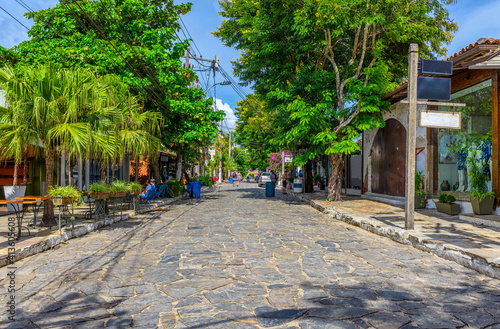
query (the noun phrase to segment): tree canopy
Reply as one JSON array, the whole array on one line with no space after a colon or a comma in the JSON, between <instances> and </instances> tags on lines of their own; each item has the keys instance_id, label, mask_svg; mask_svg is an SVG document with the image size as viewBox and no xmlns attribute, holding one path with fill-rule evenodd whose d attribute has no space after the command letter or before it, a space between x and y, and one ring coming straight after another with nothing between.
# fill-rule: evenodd
<instances>
[{"instance_id":1,"label":"tree canopy","mask_svg":"<svg viewBox=\"0 0 500 329\"><path fill-rule=\"evenodd\" d=\"M180 29L178 22L179 16L188 12L192 4L175 5L169 0L101 0L99 1L64 1L52 8L25 14L35 22L28 34L31 38L10 49L0 48L0 65L7 63L14 65L37 65L41 63L50 63L59 67L82 67L92 71L99 75L114 74L131 87L134 94L139 95L145 108L161 111L164 118L160 136L165 146L180 152L192 152L190 146L196 147L204 141L213 139L216 135L216 123L222 119L223 111L213 111L211 100L205 98L202 90L189 87L196 77L192 70L183 67L180 59L189 45L188 40L176 40L176 32Z\"/></svg>"},{"instance_id":2,"label":"tree canopy","mask_svg":"<svg viewBox=\"0 0 500 329\"><path fill-rule=\"evenodd\" d=\"M419 43L421 56L430 57L446 53L443 44L450 41L457 26L450 18L444 5L449 4L452 0L280 0L264 0L257 2L245 0L221 1L223 17L227 18L215 34L228 46L233 46L241 50L241 56L234 66L235 73L243 80L254 84L257 93L264 96L269 110L280 116L273 124L274 137L272 141L284 149L296 148L305 150L297 160L301 164L321 154L329 154L330 160L329 200L340 200L343 156L359 149L355 139L361 131L385 125L380 112L389 107L382 97L406 76L408 47L410 43Z\"/></svg>"}]
</instances>

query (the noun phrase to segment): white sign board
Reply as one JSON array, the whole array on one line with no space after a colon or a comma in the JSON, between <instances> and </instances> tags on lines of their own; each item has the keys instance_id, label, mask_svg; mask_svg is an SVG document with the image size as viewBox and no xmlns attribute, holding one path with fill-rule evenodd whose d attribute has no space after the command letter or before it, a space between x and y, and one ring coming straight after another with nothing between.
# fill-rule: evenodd
<instances>
[{"instance_id":1,"label":"white sign board","mask_svg":"<svg viewBox=\"0 0 500 329\"><path fill-rule=\"evenodd\" d=\"M285 163L292 162L293 161L292 157L285 157Z\"/></svg>"},{"instance_id":2,"label":"white sign board","mask_svg":"<svg viewBox=\"0 0 500 329\"><path fill-rule=\"evenodd\" d=\"M420 111L420 127L438 128L461 129L461 113L459 112L430 111Z\"/></svg>"}]
</instances>

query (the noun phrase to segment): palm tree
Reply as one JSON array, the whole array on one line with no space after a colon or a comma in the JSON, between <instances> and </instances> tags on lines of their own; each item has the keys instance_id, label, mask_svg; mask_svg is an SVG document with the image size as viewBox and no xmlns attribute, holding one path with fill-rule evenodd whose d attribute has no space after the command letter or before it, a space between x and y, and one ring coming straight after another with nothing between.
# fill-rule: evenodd
<instances>
[{"instance_id":1,"label":"palm tree","mask_svg":"<svg viewBox=\"0 0 500 329\"><path fill-rule=\"evenodd\" d=\"M0 71L0 88L4 90L9 107L0 109L0 146L2 150L0 157L4 159L13 157L18 162L26 145L34 145L38 152L44 151L46 170L46 182L45 193L48 194L53 183L56 154L64 151L69 157L77 155L85 158L96 157L103 159L117 159L122 150L132 150L139 155L148 154L157 141L143 126L134 125L134 121L126 119L130 117L140 117L149 113L141 113L137 100L131 97L127 87L115 78L109 77L98 78L91 71L83 69L58 69L48 64L36 68L30 67L6 68ZM43 224L49 226L55 224L53 205L47 201L44 206ZM124 136L131 136L132 132L122 135L121 131L126 128L133 131L135 126L143 129L136 138L124 141ZM153 125L152 131L157 130L158 122L148 122Z\"/></svg>"}]
</instances>

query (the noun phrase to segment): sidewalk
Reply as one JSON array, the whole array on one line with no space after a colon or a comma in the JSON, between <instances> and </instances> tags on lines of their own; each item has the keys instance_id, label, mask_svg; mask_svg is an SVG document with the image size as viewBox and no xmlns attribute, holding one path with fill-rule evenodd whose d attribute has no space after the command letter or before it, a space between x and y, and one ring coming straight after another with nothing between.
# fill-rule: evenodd
<instances>
[{"instance_id":1,"label":"sidewalk","mask_svg":"<svg viewBox=\"0 0 500 329\"><path fill-rule=\"evenodd\" d=\"M456 216L449 216L430 209L417 210L415 216L415 231L405 230L405 214L402 208L358 197L343 196L343 202L326 202L327 191L318 191L308 194L302 194L286 191L291 195L309 204L318 210L331 217L362 228L371 232L434 254L440 257L457 262L459 264L500 280L500 228L461 220Z\"/></svg>"},{"instance_id":2,"label":"sidewalk","mask_svg":"<svg viewBox=\"0 0 500 329\"><path fill-rule=\"evenodd\" d=\"M69 220L67 224L63 221L64 227L62 227L60 234L57 226L49 228L28 226L31 235L28 235L28 231L23 228L20 240L15 241L15 250L14 261L39 253L52 248L70 239L81 236L96 230L104 226L108 226L141 213L149 212L176 201L182 199L183 195L173 198L168 198L153 202L149 205L144 204L136 210L123 210L122 214L107 215L104 220L93 220L83 219L83 215L88 209L87 205L79 207L74 210L75 219L73 229ZM15 214L2 211L0 214L0 267L8 265L8 241L7 237L8 229L8 217L15 217ZM25 226L33 220L33 213L27 212L23 221L23 226ZM36 218L39 223L43 212L42 208ZM59 210L55 209L56 221ZM202 187L202 192L207 190L209 187ZM16 221L16 234L17 232L17 219Z\"/></svg>"}]
</instances>

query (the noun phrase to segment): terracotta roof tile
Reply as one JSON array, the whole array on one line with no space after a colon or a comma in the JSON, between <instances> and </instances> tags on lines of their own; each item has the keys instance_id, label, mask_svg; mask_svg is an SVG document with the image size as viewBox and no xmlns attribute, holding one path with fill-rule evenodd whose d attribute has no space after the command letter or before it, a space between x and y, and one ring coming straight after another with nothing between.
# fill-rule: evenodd
<instances>
[{"instance_id":1,"label":"terracotta roof tile","mask_svg":"<svg viewBox=\"0 0 500 329\"><path fill-rule=\"evenodd\" d=\"M500 47L500 39L490 38L481 38L476 42L469 45L465 47L460 51L445 59L443 60L445 61L449 61L458 56L475 47L479 45L499 45Z\"/></svg>"}]
</instances>

